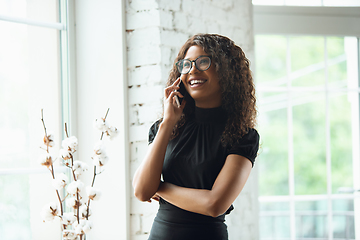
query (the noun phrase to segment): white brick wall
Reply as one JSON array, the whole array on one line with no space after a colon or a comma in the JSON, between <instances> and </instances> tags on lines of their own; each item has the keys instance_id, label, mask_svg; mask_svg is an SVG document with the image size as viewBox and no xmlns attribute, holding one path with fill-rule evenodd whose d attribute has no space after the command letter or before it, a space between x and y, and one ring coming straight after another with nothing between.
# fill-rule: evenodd
<instances>
[{"instance_id":1,"label":"white brick wall","mask_svg":"<svg viewBox=\"0 0 360 240\"><path fill-rule=\"evenodd\" d=\"M147 141L149 126L161 116L163 91L170 69L179 49L188 38L197 33L218 33L229 37L242 47L249 59L253 59L254 49L252 22L252 5L251 0L158 0L126 0L126 20L127 42L129 115L131 151L130 176L132 178L136 169L142 161L147 149ZM239 239L252 240L258 239L257 173L255 167L249 181L235 203L235 210L227 218L226 222L229 228L229 235L231 240ZM142 203L131 196L131 239L138 240L147 239L150 228L158 207L157 203Z\"/></svg>"}]
</instances>

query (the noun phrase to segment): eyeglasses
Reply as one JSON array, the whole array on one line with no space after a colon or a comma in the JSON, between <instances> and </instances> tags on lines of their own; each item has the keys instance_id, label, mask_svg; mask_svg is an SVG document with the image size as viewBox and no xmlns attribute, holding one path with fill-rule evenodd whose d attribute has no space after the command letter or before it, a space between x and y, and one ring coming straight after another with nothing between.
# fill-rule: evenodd
<instances>
[{"instance_id":1,"label":"eyeglasses","mask_svg":"<svg viewBox=\"0 0 360 240\"><path fill-rule=\"evenodd\" d=\"M209 56L200 56L194 60L183 59L177 62L176 64L177 70L178 70L180 74L186 74L190 72L192 68L193 64L191 63L194 62L197 69L201 71L205 71L210 68L211 62L211 57Z\"/></svg>"}]
</instances>

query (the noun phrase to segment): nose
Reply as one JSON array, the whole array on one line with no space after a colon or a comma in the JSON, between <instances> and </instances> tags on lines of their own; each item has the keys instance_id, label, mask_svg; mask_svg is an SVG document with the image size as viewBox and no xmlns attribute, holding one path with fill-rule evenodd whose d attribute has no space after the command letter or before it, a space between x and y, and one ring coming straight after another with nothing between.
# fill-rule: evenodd
<instances>
[{"instance_id":1,"label":"nose","mask_svg":"<svg viewBox=\"0 0 360 240\"><path fill-rule=\"evenodd\" d=\"M197 67L196 66L195 61L191 62L192 66L189 72L190 74L194 71L198 71Z\"/></svg>"}]
</instances>

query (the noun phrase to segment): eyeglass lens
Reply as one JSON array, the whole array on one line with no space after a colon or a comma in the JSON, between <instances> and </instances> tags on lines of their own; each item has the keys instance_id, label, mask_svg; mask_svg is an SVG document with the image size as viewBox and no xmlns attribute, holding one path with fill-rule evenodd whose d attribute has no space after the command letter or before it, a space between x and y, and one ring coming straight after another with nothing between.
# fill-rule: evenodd
<instances>
[{"instance_id":1,"label":"eyeglass lens","mask_svg":"<svg viewBox=\"0 0 360 240\"><path fill-rule=\"evenodd\" d=\"M195 66L198 70L203 71L207 70L210 67L211 63L210 57L206 56L201 56L194 60L193 61L186 59L180 60L177 64L178 71L182 74L186 74L191 71L192 66L192 62L195 62Z\"/></svg>"}]
</instances>

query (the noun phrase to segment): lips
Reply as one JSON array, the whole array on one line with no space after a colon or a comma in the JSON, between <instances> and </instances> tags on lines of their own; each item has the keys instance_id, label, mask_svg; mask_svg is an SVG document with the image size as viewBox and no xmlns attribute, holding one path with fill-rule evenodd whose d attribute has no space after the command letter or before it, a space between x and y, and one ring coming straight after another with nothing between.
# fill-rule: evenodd
<instances>
[{"instance_id":1,"label":"lips","mask_svg":"<svg viewBox=\"0 0 360 240\"><path fill-rule=\"evenodd\" d=\"M204 79L198 79L192 78L194 79L190 79L188 82L190 86L190 87L194 87L199 86L203 84L208 80Z\"/></svg>"}]
</instances>

